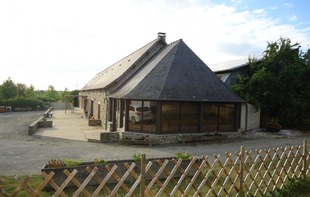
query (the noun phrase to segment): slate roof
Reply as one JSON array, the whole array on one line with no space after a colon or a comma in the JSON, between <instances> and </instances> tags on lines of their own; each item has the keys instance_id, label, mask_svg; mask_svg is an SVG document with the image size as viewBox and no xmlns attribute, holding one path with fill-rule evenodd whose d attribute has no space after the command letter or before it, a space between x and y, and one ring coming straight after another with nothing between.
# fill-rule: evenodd
<instances>
[{"instance_id":1,"label":"slate roof","mask_svg":"<svg viewBox=\"0 0 310 197\"><path fill-rule=\"evenodd\" d=\"M131 54L107 68L100 72L85 85L81 90L85 90L102 89L106 87L119 78L131 67L152 47L156 45L158 42L163 41L162 38L158 37L158 38L149 43Z\"/></svg>"},{"instance_id":2,"label":"slate roof","mask_svg":"<svg viewBox=\"0 0 310 197\"><path fill-rule=\"evenodd\" d=\"M209 66L212 68L213 72L226 72L234 70L249 65L249 58L241 58L243 59L238 59L224 62L216 63ZM256 60L257 62L262 60L263 56L261 55L256 58Z\"/></svg>"},{"instance_id":3,"label":"slate roof","mask_svg":"<svg viewBox=\"0 0 310 197\"><path fill-rule=\"evenodd\" d=\"M209 68L181 39L167 46L159 53L150 60L124 84L120 88L110 95L110 97L115 98L149 100L165 100L198 101L221 102L235 102L239 103L244 101L230 90Z\"/></svg>"}]
</instances>

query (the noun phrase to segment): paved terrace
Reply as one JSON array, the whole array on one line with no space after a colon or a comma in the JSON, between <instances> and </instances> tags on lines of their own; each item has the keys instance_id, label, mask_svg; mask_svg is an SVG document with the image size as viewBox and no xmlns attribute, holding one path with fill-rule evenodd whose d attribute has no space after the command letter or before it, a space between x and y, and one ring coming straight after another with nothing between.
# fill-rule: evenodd
<instances>
[{"instance_id":1,"label":"paved terrace","mask_svg":"<svg viewBox=\"0 0 310 197\"><path fill-rule=\"evenodd\" d=\"M88 121L85 117L83 111L80 109L73 110L53 110L53 116L48 119L53 121L53 127L49 128L39 128L34 135L44 136L49 137L59 138L75 140L84 141L100 141L100 132L104 132L104 128L100 126L88 126Z\"/></svg>"}]
</instances>

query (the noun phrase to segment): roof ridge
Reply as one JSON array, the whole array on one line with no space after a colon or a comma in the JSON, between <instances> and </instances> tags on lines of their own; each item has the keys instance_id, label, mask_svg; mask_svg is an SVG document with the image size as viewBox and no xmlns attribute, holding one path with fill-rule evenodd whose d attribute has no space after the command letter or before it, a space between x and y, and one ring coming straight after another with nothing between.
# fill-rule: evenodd
<instances>
[{"instance_id":1,"label":"roof ridge","mask_svg":"<svg viewBox=\"0 0 310 197\"><path fill-rule=\"evenodd\" d=\"M118 63L119 62L120 62L125 59L132 55L138 51L145 47L153 42L155 43L160 40L163 39L159 37L155 39L141 47L131 53L123 58L117 61L116 62L105 69L102 71L98 73L100 73L107 70L111 67Z\"/></svg>"},{"instance_id":2,"label":"roof ridge","mask_svg":"<svg viewBox=\"0 0 310 197\"><path fill-rule=\"evenodd\" d=\"M176 40L168 44L168 46L178 42L183 41L182 37L181 39Z\"/></svg>"}]
</instances>

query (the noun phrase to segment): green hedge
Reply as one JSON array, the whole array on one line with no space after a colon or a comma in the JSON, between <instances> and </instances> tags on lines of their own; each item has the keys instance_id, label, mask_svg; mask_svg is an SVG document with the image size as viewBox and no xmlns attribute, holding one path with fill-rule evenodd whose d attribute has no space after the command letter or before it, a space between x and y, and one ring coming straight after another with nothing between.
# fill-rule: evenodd
<instances>
[{"instance_id":1,"label":"green hedge","mask_svg":"<svg viewBox=\"0 0 310 197\"><path fill-rule=\"evenodd\" d=\"M7 100L0 100L0 106L11 106L13 110L17 107L28 108L28 107L32 109L33 110L43 110L45 109L50 105L47 103L37 99L25 98L18 97L18 98L11 99Z\"/></svg>"}]
</instances>

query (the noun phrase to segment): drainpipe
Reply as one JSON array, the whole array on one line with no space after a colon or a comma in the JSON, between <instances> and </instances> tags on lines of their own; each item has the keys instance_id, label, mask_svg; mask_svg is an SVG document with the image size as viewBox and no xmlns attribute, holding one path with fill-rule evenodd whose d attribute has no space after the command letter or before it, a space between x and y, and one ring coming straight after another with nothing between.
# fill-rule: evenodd
<instances>
[{"instance_id":1,"label":"drainpipe","mask_svg":"<svg viewBox=\"0 0 310 197\"><path fill-rule=\"evenodd\" d=\"M248 107L247 103L245 103L246 107L246 111L245 115L246 113L245 122L245 131L247 131L248 117Z\"/></svg>"},{"instance_id":2,"label":"drainpipe","mask_svg":"<svg viewBox=\"0 0 310 197\"><path fill-rule=\"evenodd\" d=\"M107 130L108 122L108 109L109 111L108 106L109 99L107 97L107 92L105 89L105 99L106 103L105 101L106 107L105 105L106 109L105 112L106 110L105 123L105 130Z\"/></svg>"}]
</instances>

